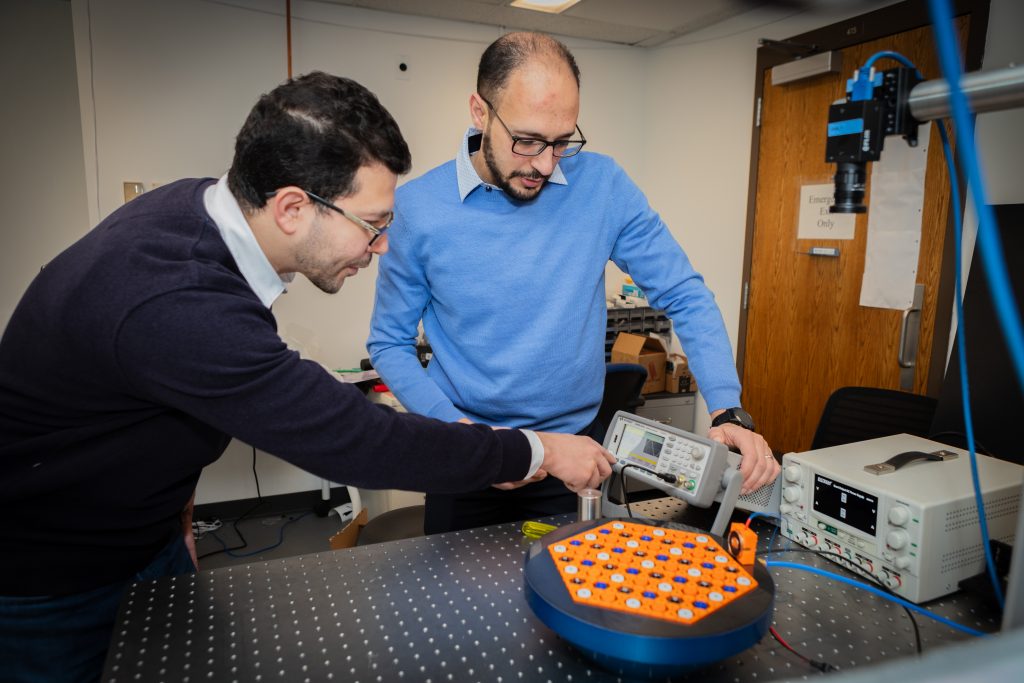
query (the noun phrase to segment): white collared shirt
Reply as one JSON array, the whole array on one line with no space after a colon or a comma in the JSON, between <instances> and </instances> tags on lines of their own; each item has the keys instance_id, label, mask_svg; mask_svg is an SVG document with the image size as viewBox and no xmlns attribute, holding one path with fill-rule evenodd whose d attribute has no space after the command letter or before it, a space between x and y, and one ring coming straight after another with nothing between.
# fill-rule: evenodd
<instances>
[{"instance_id":1,"label":"white collared shirt","mask_svg":"<svg viewBox=\"0 0 1024 683\"><path fill-rule=\"evenodd\" d=\"M237 201L229 189L226 174L216 183L205 190L203 198L205 209L214 222L245 280L263 304L269 309L276 298L286 291L286 284L292 281L294 274L280 275L274 269L256 239Z\"/></svg>"},{"instance_id":2,"label":"white collared shirt","mask_svg":"<svg viewBox=\"0 0 1024 683\"><path fill-rule=\"evenodd\" d=\"M497 190L501 189L482 180L473 165L468 148L469 139L475 135L481 134L480 130L470 126L465 134L456 158L456 170L459 193L461 202L476 188L480 186L490 187ZM555 184L568 185L567 180L560 167L556 165L547 181Z\"/></svg>"}]
</instances>

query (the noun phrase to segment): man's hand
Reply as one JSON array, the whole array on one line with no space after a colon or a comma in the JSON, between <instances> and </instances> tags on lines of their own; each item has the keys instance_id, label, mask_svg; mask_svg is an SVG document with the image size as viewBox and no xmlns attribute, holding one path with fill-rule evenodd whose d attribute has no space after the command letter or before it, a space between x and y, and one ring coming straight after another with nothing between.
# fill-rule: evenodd
<instances>
[{"instance_id":1,"label":"man's hand","mask_svg":"<svg viewBox=\"0 0 1024 683\"><path fill-rule=\"evenodd\" d=\"M614 456L599 444L589 437L566 434L537 432L545 451L541 470L559 479L572 491L576 492L588 488L597 488L611 473L611 466L615 461Z\"/></svg>"},{"instance_id":2,"label":"man's hand","mask_svg":"<svg viewBox=\"0 0 1024 683\"><path fill-rule=\"evenodd\" d=\"M727 423L716 427L712 427L708 433L709 438L719 442L739 449L742 455L740 470L743 482L740 494L748 494L775 480L781 468L764 438L757 433L731 423Z\"/></svg>"}]
</instances>

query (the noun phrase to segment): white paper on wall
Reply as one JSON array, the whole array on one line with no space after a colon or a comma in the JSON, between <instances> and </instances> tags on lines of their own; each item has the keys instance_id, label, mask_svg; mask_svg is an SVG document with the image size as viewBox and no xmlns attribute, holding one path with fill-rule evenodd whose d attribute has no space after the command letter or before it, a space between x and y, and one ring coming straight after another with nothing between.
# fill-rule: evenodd
<instances>
[{"instance_id":1,"label":"white paper on wall","mask_svg":"<svg viewBox=\"0 0 1024 683\"><path fill-rule=\"evenodd\" d=\"M873 163L871 174L865 265L862 281L860 302L862 306L903 310L912 307L919 257L925 174L931 127L930 123L919 126L919 146L911 148L899 137L888 138L880 160Z\"/></svg>"},{"instance_id":2,"label":"white paper on wall","mask_svg":"<svg viewBox=\"0 0 1024 683\"><path fill-rule=\"evenodd\" d=\"M798 216L798 239L834 239L853 240L855 235L855 214L834 214L829 212L829 208L834 202L834 182L824 184L802 185L800 189L800 204Z\"/></svg>"}]
</instances>

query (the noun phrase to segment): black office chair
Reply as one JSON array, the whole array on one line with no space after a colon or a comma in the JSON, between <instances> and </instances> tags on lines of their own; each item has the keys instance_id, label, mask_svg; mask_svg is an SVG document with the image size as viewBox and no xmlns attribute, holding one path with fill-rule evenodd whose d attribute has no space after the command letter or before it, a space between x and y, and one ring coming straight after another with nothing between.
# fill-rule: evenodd
<instances>
[{"instance_id":1,"label":"black office chair","mask_svg":"<svg viewBox=\"0 0 1024 683\"><path fill-rule=\"evenodd\" d=\"M928 438L937 403L935 398L896 390L868 387L842 387L832 393L825 405L811 445L811 450L903 433Z\"/></svg>"},{"instance_id":2,"label":"black office chair","mask_svg":"<svg viewBox=\"0 0 1024 683\"><path fill-rule=\"evenodd\" d=\"M643 387L647 379L647 372L645 366L629 363L608 363L606 367L606 372L603 399L597 414L597 419L606 430L609 426L614 415L619 409L631 413L635 413L637 408L645 404L645 400L641 393Z\"/></svg>"}]
</instances>

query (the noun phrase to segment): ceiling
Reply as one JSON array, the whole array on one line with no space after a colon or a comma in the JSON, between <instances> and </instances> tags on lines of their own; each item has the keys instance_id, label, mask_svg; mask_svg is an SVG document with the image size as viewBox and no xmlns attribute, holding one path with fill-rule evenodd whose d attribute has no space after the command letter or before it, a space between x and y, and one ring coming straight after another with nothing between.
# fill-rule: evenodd
<instances>
[{"instance_id":1,"label":"ceiling","mask_svg":"<svg viewBox=\"0 0 1024 683\"><path fill-rule=\"evenodd\" d=\"M560 15L525 10L508 6L509 0L326 0L333 3L396 13L483 24L511 29L536 30L570 37L583 38L641 47L653 47L675 38L707 27L748 11L754 7L765 3L752 0L583 0Z\"/></svg>"}]
</instances>

